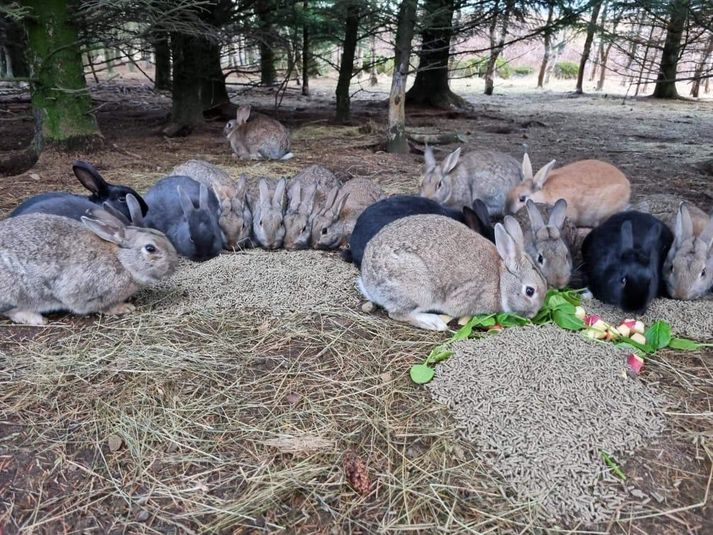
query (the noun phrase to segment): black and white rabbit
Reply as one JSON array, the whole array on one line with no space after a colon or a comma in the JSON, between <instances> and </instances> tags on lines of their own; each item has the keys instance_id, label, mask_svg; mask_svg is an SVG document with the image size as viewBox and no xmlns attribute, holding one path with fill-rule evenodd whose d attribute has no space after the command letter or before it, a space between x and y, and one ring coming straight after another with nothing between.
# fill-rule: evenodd
<instances>
[{"instance_id":1,"label":"black and white rabbit","mask_svg":"<svg viewBox=\"0 0 713 535\"><path fill-rule=\"evenodd\" d=\"M148 212L148 205L136 191L127 186L111 184L104 179L93 165L84 161L75 161L72 167L74 174L85 188L93 193L88 196L83 196L66 192L48 192L36 195L25 200L13 210L9 217L32 213L42 213L67 217L78 220L85 215L87 210L107 203L113 208L119 211L127 218L131 216L126 200L128 194L133 195L139 203L143 216Z\"/></svg>"},{"instance_id":2,"label":"black and white rabbit","mask_svg":"<svg viewBox=\"0 0 713 535\"><path fill-rule=\"evenodd\" d=\"M225 239L218 223L219 203L214 193L204 185L186 176L169 176L160 180L150 188L145 197L150 210L145 220L146 226L159 230L166 234L180 255L199 261L207 260L218 255L223 247Z\"/></svg>"},{"instance_id":3,"label":"black and white rabbit","mask_svg":"<svg viewBox=\"0 0 713 535\"><path fill-rule=\"evenodd\" d=\"M590 290L594 296L601 301L618 306L626 311L643 312L654 298L666 292L662 277L662 266L673 241L673 234L663 222L651 215L635 211L627 211L613 215L589 233L583 242L582 251L585 272Z\"/></svg>"},{"instance_id":4,"label":"black and white rabbit","mask_svg":"<svg viewBox=\"0 0 713 535\"><path fill-rule=\"evenodd\" d=\"M461 210L457 210L444 206L432 199L418 196L396 195L379 201L366 208L359 217L350 238L349 247L343 251L342 256L345 261L351 262L360 267L366 245L383 227L397 220L408 216L429 214L442 215L461 222L485 237L491 242L495 243L494 228L491 223L486 205L480 200L474 201L472 209L466 206Z\"/></svg>"}]
</instances>

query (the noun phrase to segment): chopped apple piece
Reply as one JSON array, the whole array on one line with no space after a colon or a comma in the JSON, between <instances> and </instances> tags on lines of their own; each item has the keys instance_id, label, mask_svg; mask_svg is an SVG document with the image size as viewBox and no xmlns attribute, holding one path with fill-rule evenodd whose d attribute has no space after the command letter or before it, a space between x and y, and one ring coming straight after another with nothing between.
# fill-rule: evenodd
<instances>
[{"instance_id":1,"label":"chopped apple piece","mask_svg":"<svg viewBox=\"0 0 713 535\"><path fill-rule=\"evenodd\" d=\"M575 317L583 321L585 321L586 317L586 313L584 308L578 305L575 309Z\"/></svg>"},{"instance_id":2,"label":"chopped apple piece","mask_svg":"<svg viewBox=\"0 0 713 535\"><path fill-rule=\"evenodd\" d=\"M459 326L463 326L471 320L472 316L464 316L458 319L458 324Z\"/></svg>"},{"instance_id":3,"label":"chopped apple piece","mask_svg":"<svg viewBox=\"0 0 713 535\"><path fill-rule=\"evenodd\" d=\"M640 333L636 332L630 336L630 339L640 344L645 345L646 343L646 338Z\"/></svg>"}]
</instances>

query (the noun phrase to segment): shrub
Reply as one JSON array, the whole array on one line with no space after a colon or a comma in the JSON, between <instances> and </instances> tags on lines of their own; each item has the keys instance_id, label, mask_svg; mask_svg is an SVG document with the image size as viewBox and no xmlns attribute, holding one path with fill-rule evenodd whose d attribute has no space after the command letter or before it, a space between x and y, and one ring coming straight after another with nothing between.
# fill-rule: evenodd
<instances>
[{"instance_id":1,"label":"shrub","mask_svg":"<svg viewBox=\"0 0 713 535\"><path fill-rule=\"evenodd\" d=\"M534 73L534 68L526 65L517 65L519 66L514 66L513 69L514 75L518 77L522 77L530 75Z\"/></svg>"},{"instance_id":2,"label":"shrub","mask_svg":"<svg viewBox=\"0 0 713 535\"><path fill-rule=\"evenodd\" d=\"M565 79L573 79L577 78L579 71L579 65L576 63L568 61L561 61L556 64L554 68L554 74L556 78Z\"/></svg>"},{"instance_id":3,"label":"shrub","mask_svg":"<svg viewBox=\"0 0 713 535\"><path fill-rule=\"evenodd\" d=\"M496 62L495 74L502 79L509 79L513 74L513 69L505 59L499 56Z\"/></svg>"},{"instance_id":4,"label":"shrub","mask_svg":"<svg viewBox=\"0 0 713 535\"><path fill-rule=\"evenodd\" d=\"M394 70L394 59L392 58L387 59L383 56L379 56L375 59L380 62L376 66L376 70L378 74L392 75Z\"/></svg>"}]
</instances>

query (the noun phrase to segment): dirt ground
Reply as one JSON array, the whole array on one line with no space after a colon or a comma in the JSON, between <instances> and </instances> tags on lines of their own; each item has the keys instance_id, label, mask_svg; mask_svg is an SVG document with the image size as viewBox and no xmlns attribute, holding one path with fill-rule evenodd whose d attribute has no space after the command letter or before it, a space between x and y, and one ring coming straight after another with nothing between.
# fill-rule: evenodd
<instances>
[{"instance_id":1,"label":"dirt ground","mask_svg":"<svg viewBox=\"0 0 713 535\"><path fill-rule=\"evenodd\" d=\"M535 503L517 503L499 475L478 463L447 412L407 378L410 365L422 359L443 337L392 324L381 314L363 315L358 305L275 312L268 307L219 311L209 308L166 314L158 298L143 301L136 316L122 318L53 316L51 326L41 329L0 324L0 533L255 533L280 530L292 533L543 533L547 531L631 533L711 533L713 512L709 499L713 453L713 352L662 352L648 363L640 379L676 401L661 439L621 461L632 508L616 511L608 524L591 526L542 517ZM377 180L388 193L417 191L422 155L393 156L383 152L384 86L355 95L351 125L334 125L332 89L327 81L315 84L310 99L290 92L276 115L291 129L295 159L284 162L236 162L232 158L219 120L210 121L186 138L167 139L158 134L170 111L170 98L135 82L103 84L92 89L105 149L95 154L44 153L35 166L22 174L0 178L0 217L30 194L48 190L81 191L69 167L76 157L91 161L110 182L123 183L142 191L177 164L197 157L250 176L290 176L312 162L327 166L342 178L367 177ZM713 175L701 164L713 157L713 101L660 102L600 95L576 96L560 92L506 91L491 98L466 93L474 108L467 113L409 110L408 128L424 133L458 132L467 136L468 146L495 148L521 157L525 143L536 168L555 158L561 163L590 157L608 160L623 169L633 184L634 199L649 193L667 193L686 199L709 212L713 207ZM0 158L8 158L32 139L32 118L26 92L0 90ZM272 114L274 93L254 90L234 96ZM354 491L353 467L363 467L369 480L362 493ZM337 263L334 253L313 253Z\"/></svg>"}]
</instances>

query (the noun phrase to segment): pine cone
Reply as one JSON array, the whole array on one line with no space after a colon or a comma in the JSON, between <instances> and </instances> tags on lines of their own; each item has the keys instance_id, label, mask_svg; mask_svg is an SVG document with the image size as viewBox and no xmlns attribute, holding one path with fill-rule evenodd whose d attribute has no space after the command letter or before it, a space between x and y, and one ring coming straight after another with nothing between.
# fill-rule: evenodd
<instances>
[{"instance_id":1,"label":"pine cone","mask_svg":"<svg viewBox=\"0 0 713 535\"><path fill-rule=\"evenodd\" d=\"M352 451L348 451L345 455L343 464L346 477L348 482L355 491L362 495L368 495L370 491L370 481L367 467L365 462Z\"/></svg>"}]
</instances>

